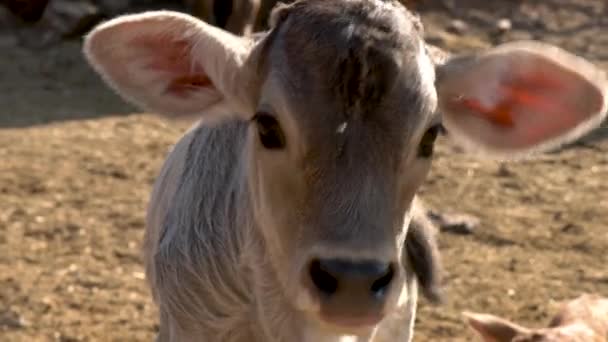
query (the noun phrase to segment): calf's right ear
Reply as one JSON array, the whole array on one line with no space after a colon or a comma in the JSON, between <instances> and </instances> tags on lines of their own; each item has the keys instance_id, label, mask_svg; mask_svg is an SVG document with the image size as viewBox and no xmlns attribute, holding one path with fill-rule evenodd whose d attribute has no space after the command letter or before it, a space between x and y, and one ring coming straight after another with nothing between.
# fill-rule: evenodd
<instances>
[{"instance_id":1,"label":"calf's right ear","mask_svg":"<svg viewBox=\"0 0 608 342\"><path fill-rule=\"evenodd\" d=\"M237 113L246 114L253 111L252 80L245 63L253 47L253 41L244 37L239 37L186 14L168 11L152 11L139 14L121 16L99 25L86 36L83 49L87 60L102 77L106 83L128 101L145 110L173 117L200 115L206 120Z\"/></svg>"}]
</instances>

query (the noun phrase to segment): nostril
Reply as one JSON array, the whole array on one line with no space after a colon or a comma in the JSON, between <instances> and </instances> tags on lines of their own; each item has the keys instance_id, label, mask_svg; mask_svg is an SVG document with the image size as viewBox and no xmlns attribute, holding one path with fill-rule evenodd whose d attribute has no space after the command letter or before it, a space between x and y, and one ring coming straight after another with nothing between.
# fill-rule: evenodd
<instances>
[{"instance_id":1,"label":"nostril","mask_svg":"<svg viewBox=\"0 0 608 342\"><path fill-rule=\"evenodd\" d=\"M310 276L312 281L317 288L317 289L327 295L332 295L337 291L338 287L338 280L329 273L323 269L319 260L315 260L311 262L309 270Z\"/></svg>"},{"instance_id":2,"label":"nostril","mask_svg":"<svg viewBox=\"0 0 608 342\"><path fill-rule=\"evenodd\" d=\"M378 295L379 296L383 295L388 287L394 276L394 270L392 265L390 265L386 270L385 274L383 275L378 279L374 281L371 287L371 290L374 295Z\"/></svg>"}]
</instances>

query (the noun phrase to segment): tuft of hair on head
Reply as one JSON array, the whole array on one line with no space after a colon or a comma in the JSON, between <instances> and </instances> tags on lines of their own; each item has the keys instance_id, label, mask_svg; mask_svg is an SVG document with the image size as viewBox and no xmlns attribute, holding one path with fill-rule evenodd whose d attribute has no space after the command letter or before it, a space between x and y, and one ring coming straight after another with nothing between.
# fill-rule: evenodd
<instances>
[{"instance_id":1,"label":"tuft of hair on head","mask_svg":"<svg viewBox=\"0 0 608 342\"><path fill-rule=\"evenodd\" d=\"M270 28L274 28L276 27L286 20L289 14L291 9L294 5L293 3L278 2L272 10L268 19ZM298 2L300 1L296 1L296 3Z\"/></svg>"}]
</instances>

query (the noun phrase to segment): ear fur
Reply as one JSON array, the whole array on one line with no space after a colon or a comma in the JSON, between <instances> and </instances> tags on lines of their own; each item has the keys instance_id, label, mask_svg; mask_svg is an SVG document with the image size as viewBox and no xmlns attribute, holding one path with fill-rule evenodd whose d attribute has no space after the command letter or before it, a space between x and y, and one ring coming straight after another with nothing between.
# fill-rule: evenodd
<instances>
[{"instance_id":1,"label":"ear fur","mask_svg":"<svg viewBox=\"0 0 608 342\"><path fill-rule=\"evenodd\" d=\"M489 156L508 159L524 157L532 153L545 151L577 139L599 126L606 116L608 109L608 81L606 73L584 59L555 46L534 41L518 41L504 44L477 55L457 56L438 66L436 84L440 110L443 114L445 127L455 139L470 151L476 151Z\"/></svg>"},{"instance_id":2,"label":"ear fur","mask_svg":"<svg viewBox=\"0 0 608 342\"><path fill-rule=\"evenodd\" d=\"M97 26L85 37L83 51L87 60L108 85L128 101L143 109L173 117L201 115L207 120L215 115L244 114L252 110L251 79L245 64L253 45L250 39L233 35L189 15L170 11L150 11L144 13L120 16Z\"/></svg>"}]
</instances>

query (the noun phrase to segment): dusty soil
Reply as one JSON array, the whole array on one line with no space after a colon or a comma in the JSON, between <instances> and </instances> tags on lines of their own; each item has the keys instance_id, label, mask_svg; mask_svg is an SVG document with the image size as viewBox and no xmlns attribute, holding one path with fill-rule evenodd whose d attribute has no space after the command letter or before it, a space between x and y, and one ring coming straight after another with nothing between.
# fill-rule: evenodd
<instances>
[{"instance_id":1,"label":"dusty soil","mask_svg":"<svg viewBox=\"0 0 608 342\"><path fill-rule=\"evenodd\" d=\"M143 279L140 250L146 204L150 188L166 152L186 127L161 120L156 115L138 113L110 92L82 61L77 40L38 51L17 48L1 48L0 57L0 341L151 341L157 328L156 312ZM503 164L479 160L454 152L446 140L442 140L432 172L423 189L423 197L434 210L472 214L482 219L473 235L440 235L440 242L446 266L448 303L437 308L421 301L416 332L416 341L469 341L474 338L459 316L462 310L484 311L500 314L534 326L544 325L555 308L552 301L571 298L587 291L608 294L608 182L608 128L602 128L585 142L531 161ZM470 51L503 41L533 38L555 43L608 67L608 4L603 0L484 1L459 0L456 9L444 6L448 1L423 0L420 6L430 39L453 51ZM452 18L462 19L469 25L465 35L446 33ZM496 34L495 23L502 17L512 19L513 29L505 34Z\"/></svg>"}]
</instances>

